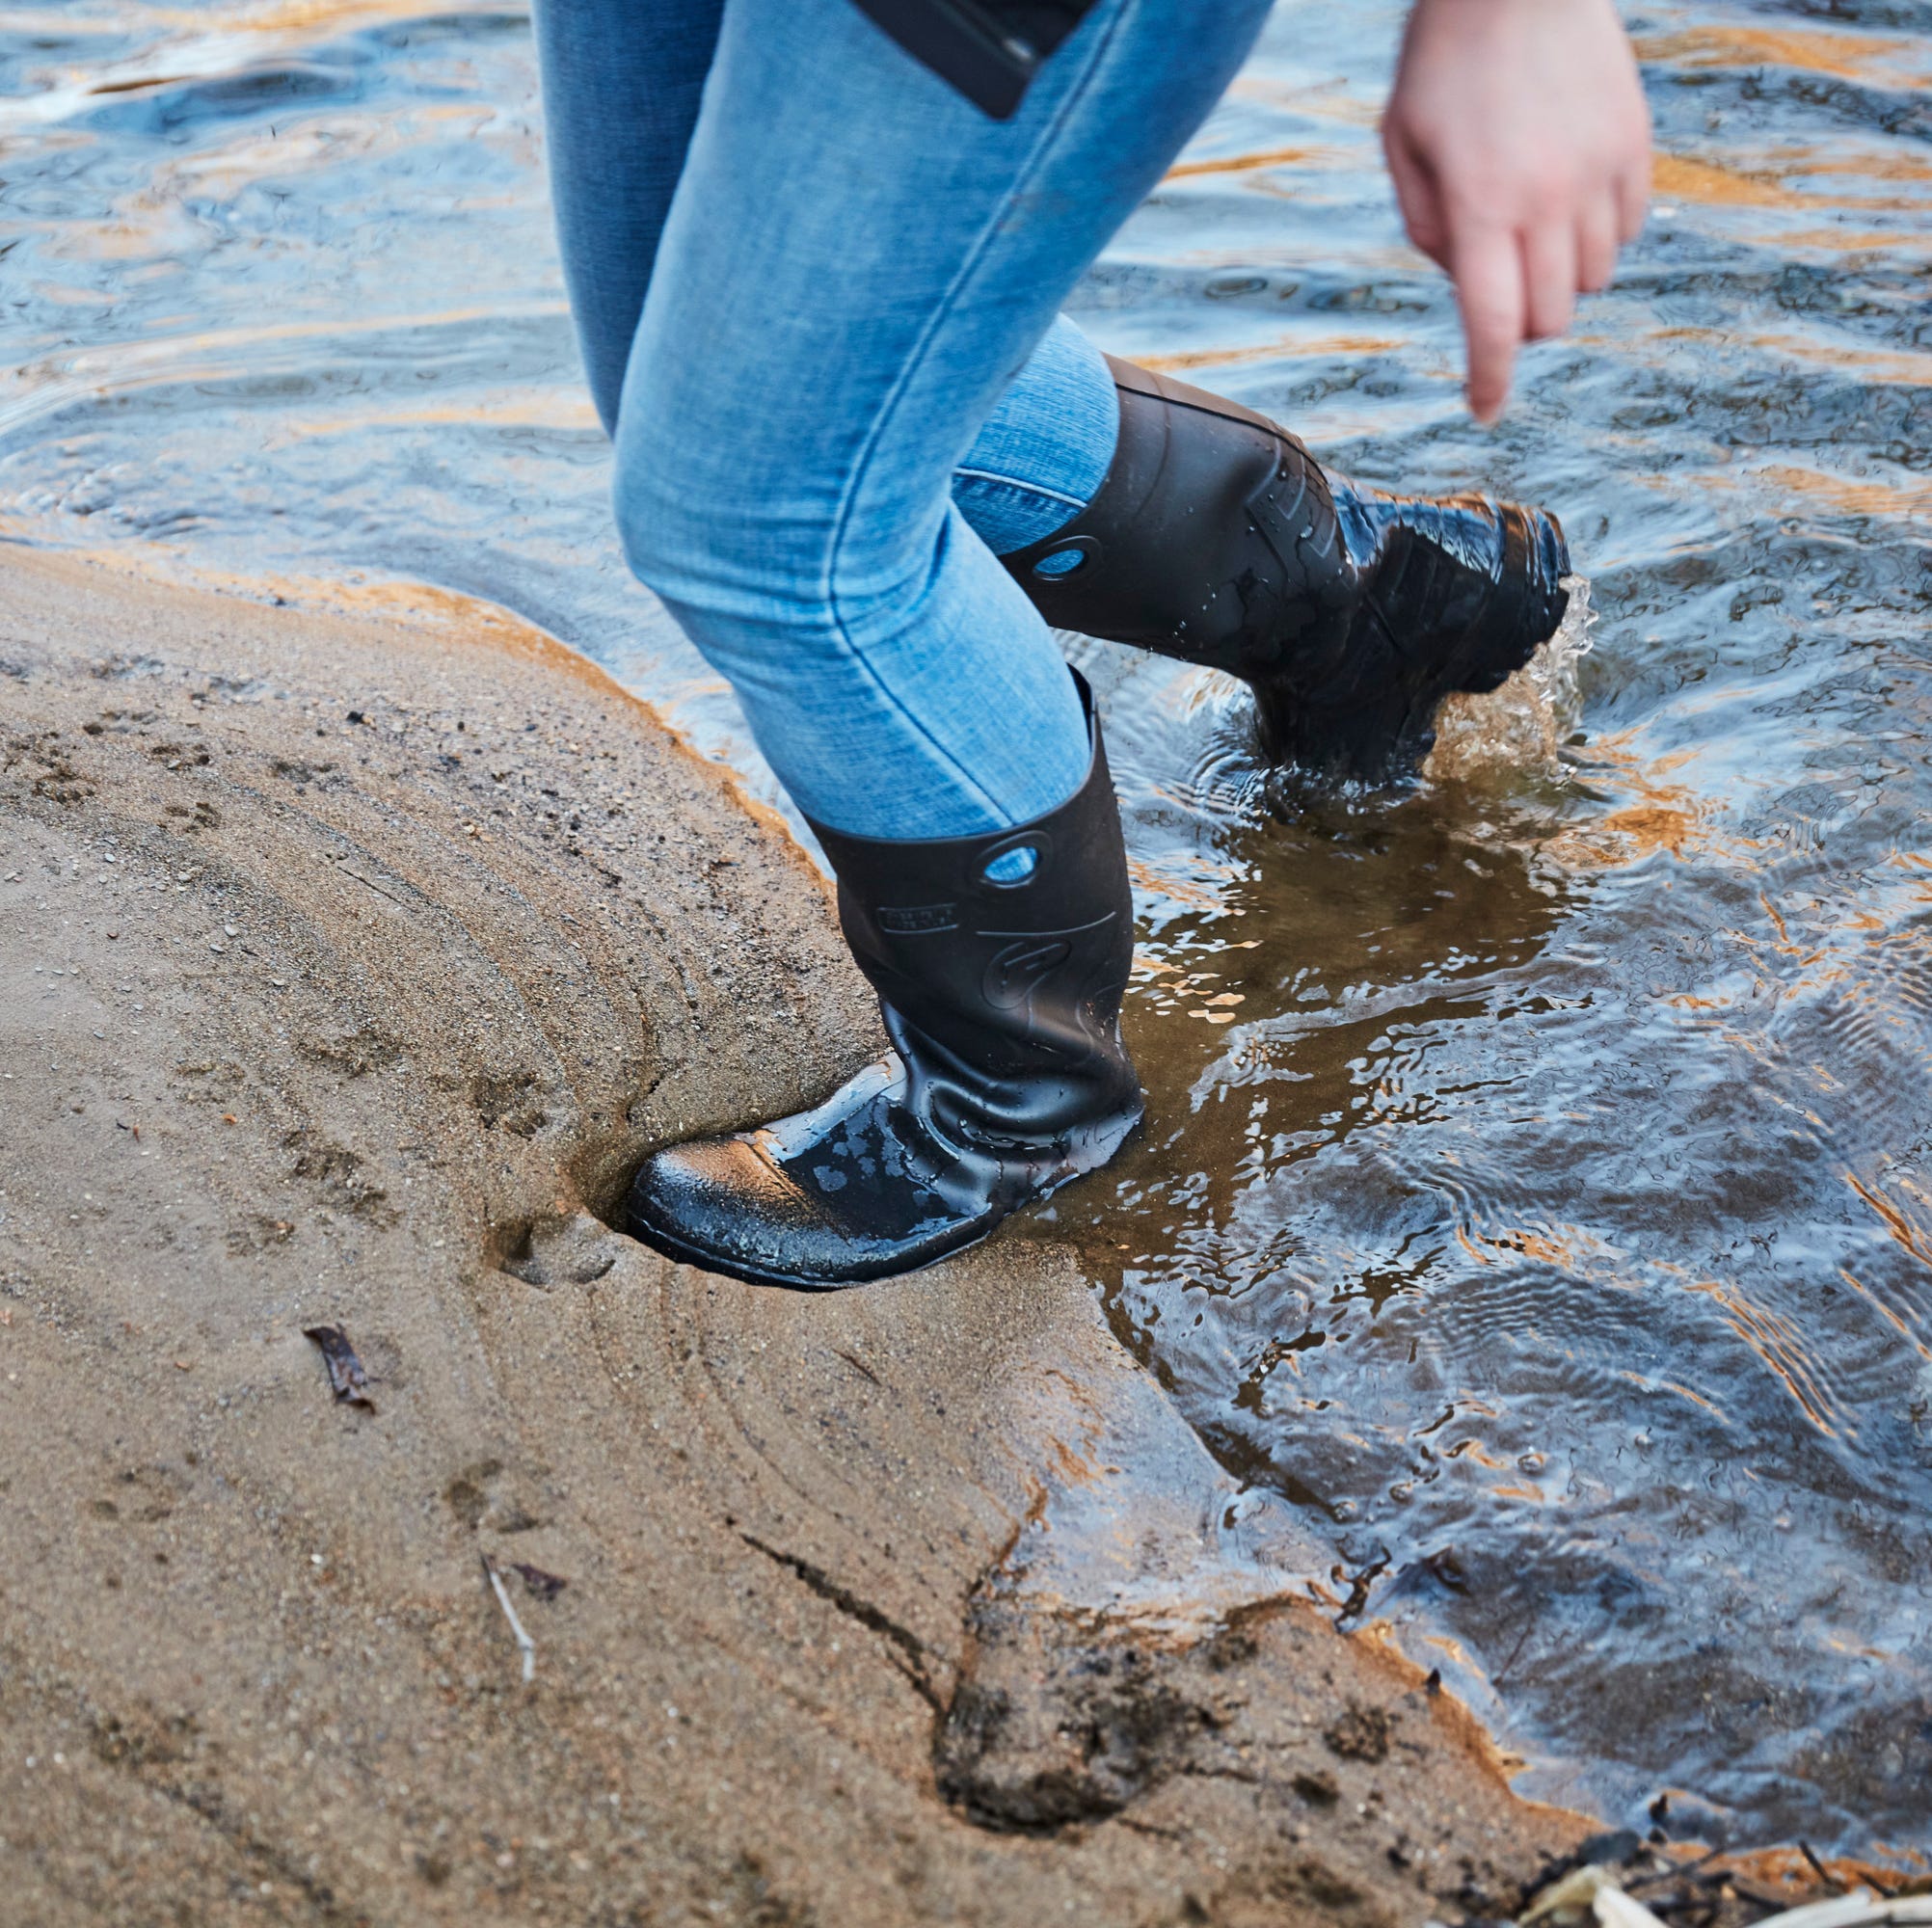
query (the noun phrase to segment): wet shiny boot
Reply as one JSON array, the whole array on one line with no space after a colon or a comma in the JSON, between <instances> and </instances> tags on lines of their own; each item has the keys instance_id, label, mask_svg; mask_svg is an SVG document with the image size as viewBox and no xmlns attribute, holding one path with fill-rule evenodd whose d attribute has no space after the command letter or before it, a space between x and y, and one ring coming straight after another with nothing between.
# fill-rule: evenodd
<instances>
[{"instance_id":1,"label":"wet shiny boot","mask_svg":"<svg viewBox=\"0 0 1932 1928\"><path fill-rule=\"evenodd\" d=\"M758 1130L673 1146L648 1159L632 1183L628 1224L636 1238L674 1258L756 1282L817 1290L849 1286L912 1271L975 1244L1015 1209L1108 1161L1141 1114L1141 1090L1119 1036L1118 1018L1133 950L1132 910L1119 817L1086 683L1092 749L1089 771L1078 794L1026 827L956 840L881 843L814 826L838 876L841 924L857 962L877 992L892 1049L816 1109ZM1016 882L997 880L1025 862L1018 852L1032 852L1032 870Z\"/></svg>"},{"instance_id":2,"label":"wet shiny boot","mask_svg":"<svg viewBox=\"0 0 1932 1928\"><path fill-rule=\"evenodd\" d=\"M1381 782L1413 772L1434 742L1433 712L1445 693L1494 689L1554 633L1567 605L1568 553L1559 524L1545 513L1467 495L1434 500L1388 495L1325 472L1300 442L1264 415L1111 357L1120 404L1120 436L1113 465L1091 503L1050 539L1002 559L1051 625L1221 669L1252 685L1265 753L1323 776Z\"/></svg>"}]
</instances>

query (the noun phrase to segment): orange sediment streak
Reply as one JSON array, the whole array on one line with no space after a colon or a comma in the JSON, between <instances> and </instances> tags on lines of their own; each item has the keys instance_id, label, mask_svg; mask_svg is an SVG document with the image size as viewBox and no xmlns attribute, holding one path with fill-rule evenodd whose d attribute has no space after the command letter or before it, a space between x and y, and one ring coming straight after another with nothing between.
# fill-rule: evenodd
<instances>
[{"instance_id":1,"label":"orange sediment streak","mask_svg":"<svg viewBox=\"0 0 1932 1928\"><path fill-rule=\"evenodd\" d=\"M1394 337L1345 335L1312 337L1289 335L1241 347L1221 347L1133 358L1140 366L1161 372L1176 372L1190 368L1236 364L1277 358L1283 359L1333 355L1368 355L1393 352L1404 345Z\"/></svg>"},{"instance_id":2,"label":"orange sediment streak","mask_svg":"<svg viewBox=\"0 0 1932 1928\"><path fill-rule=\"evenodd\" d=\"M1857 1194L1878 1215L1896 1243L1910 1255L1923 1265L1932 1268L1932 1245L1928 1245L1926 1235L1882 1194L1866 1185L1854 1173L1847 1172L1846 1181Z\"/></svg>"},{"instance_id":3,"label":"orange sediment streak","mask_svg":"<svg viewBox=\"0 0 1932 1928\"><path fill-rule=\"evenodd\" d=\"M1866 80L1879 68L1892 67L1888 79L1900 80L1894 57L1918 51L1919 42L1906 39L1882 39L1802 31L1783 31L1712 25L1671 34L1645 36L1636 42L1640 57L1646 61L1691 68L1777 66L1797 68L1850 80Z\"/></svg>"},{"instance_id":4,"label":"orange sediment streak","mask_svg":"<svg viewBox=\"0 0 1932 1928\"><path fill-rule=\"evenodd\" d=\"M1301 164L1324 155L1328 150L1310 146L1293 146L1231 156L1181 162L1169 169L1164 179L1171 180L1216 174L1241 173L1274 166Z\"/></svg>"}]
</instances>

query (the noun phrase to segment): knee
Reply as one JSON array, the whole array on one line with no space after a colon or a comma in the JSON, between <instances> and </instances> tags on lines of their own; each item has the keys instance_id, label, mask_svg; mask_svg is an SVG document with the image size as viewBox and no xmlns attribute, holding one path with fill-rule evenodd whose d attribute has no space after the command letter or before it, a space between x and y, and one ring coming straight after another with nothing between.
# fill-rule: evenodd
<instances>
[{"instance_id":1,"label":"knee","mask_svg":"<svg viewBox=\"0 0 1932 1928\"><path fill-rule=\"evenodd\" d=\"M631 572L644 585L668 602L684 602L711 565L718 531L726 525L716 520L719 508L729 513L725 504L712 504L708 514L694 502L695 485L673 486L654 449L639 445L643 439L630 424L628 414L621 414L613 440L617 456L612 484L612 507L623 552Z\"/></svg>"},{"instance_id":2,"label":"knee","mask_svg":"<svg viewBox=\"0 0 1932 1928\"><path fill-rule=\"evenodd\" d=\"M633 374L625 391L614 441L613 510L626 561L632 574L682 617L712 615L725 619L783 591L783 574L763 484L771 483L753 457L718 447L673 397L641 388Z\"/></svg>"},{"instance_id":3,"label":"knee","mask_svg":"<svg viewBox=\"0 0 1932 1928\"><path fill-rule=\"evenodd\" d=\"M755 449L721 449L695 442L678 423L676 404L646 415L633 383L625 399L618 429L613 505L626 560L631 572L693 631L734 629L744 645L762 637L808 647L816 640L860 640L875 629L892 629L929 577L943 499L932 522L908 514L852 513L838 472L817 473L808 458Z\"/></svg>"}]
</instances>

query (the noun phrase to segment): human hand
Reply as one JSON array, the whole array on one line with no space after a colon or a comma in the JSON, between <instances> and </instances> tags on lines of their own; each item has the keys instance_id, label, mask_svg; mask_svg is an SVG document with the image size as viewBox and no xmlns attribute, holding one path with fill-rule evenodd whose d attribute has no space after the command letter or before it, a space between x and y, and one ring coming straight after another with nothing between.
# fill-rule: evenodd
<instances>
[{"instance_id":1,"label":"human hand","mask_svg":"<svg viewBox=\"0 0 1932 1928\"><path fill-rule=\"evenodd\" d=\"M1577 294L1607 286L1619 249L1641 231L1650 186L1650 118L1632 50L1611 0L1415 0L1382 128L1383 144L1407 228L1413 243L1452 275L1467 340L1469 406L1477 420L1495 421L1507 398L1516 350L1525 341L1563 334L1572 319Z\"/></svg>"}]
</instances>

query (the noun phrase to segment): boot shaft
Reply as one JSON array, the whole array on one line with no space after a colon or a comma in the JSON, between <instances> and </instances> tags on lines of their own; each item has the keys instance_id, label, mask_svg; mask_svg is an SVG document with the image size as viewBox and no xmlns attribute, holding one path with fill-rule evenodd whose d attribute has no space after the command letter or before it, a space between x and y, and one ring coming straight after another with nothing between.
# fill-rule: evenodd
<instances>
[{"instance_id":1,"label":"boot shaft","mask_svg":"<svg viewBox=\"0 0 1932 1928\"><path fill-rule=\"evenodd\" d=\"M1351 563L1327 476L1302 444L1261 415L1164 376L1110 357L1120 403L1119 440L1108 475L1088 507L1052 538L1002 559L1045 618L1053 626L1141 647L1244 677L1280 666L1292 638L1298 655L1311 662L1340 657L1359 574Z\"/></svg>"},{"instance_id":2,"label":"boot shaft","mask_svg":"<svg viewBox=\"0 0 1932 1928\"><path fill-rule=\"evenodd\" d=\"M635 1235L669 1256L759 1282L826 1290L914 1271L978 1242L1012 1212L1108 1162L1140 1119L1143 1101L1117 1025L1132 955L1132 905L1117 811L1087 687L1080 683L1093 747L1087 777L1075 797L1030 824L975 837L899 843L855 838L815 825L839 878L841 922L857 961L876 989L893 1048L811 1110L752 1130L668 1145L646 1160L632 1182L627 1220ZM1013 856L1031 853L1022 875Z\"/></svg>"},{"instance_id":3,"label":"boot shaft","mask_svg":"<svg viewBox=\"0 0 1932 1928\"><path fill-rule=\"evenodd\" d=\"M1093 749L1087 779L1067 802L1028 825L966 838L899 842L854 837L813 824L838 877L841 924L855 959L879 997L887 1030L907 1069L909 1109L926 1117L944 1138L985 1143L1052 1139L1139 1102L1139 1087L1117 1029L1133 953L1132 903L1119 816L1090 695L1082 680ZM1025 876L1003 882L1020 851L1032 858Z\"/></svg>"}]
</instances>

